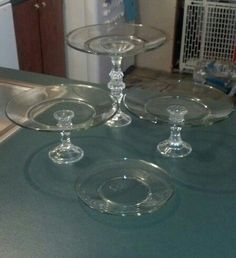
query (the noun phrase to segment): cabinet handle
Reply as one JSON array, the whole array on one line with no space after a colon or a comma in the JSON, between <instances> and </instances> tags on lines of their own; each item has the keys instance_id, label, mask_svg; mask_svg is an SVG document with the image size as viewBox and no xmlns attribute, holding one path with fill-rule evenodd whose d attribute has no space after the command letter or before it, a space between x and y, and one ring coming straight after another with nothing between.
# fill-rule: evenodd
<instances>
[{"instance_id":1,"label":"cabinet handle","mask_svg":"<svg viewBox=\"0 0 236 258\"><path fill-rule=\"evenodd\" d=\"M39 4L35 3L37 4L34 4L34 6L37 10L38 9L40 8Z\"/></svg>"},{"instance_id":2,"label":"cabinet handle","mask_svg":"<svg viewBox=\"0 0 236 258\"><path fill-rule=\"evenodd\" d=\"M44 9L47 5L46 2L42 2L41 4L43 8L44 6Z\"/></svg>"}]
</instances>

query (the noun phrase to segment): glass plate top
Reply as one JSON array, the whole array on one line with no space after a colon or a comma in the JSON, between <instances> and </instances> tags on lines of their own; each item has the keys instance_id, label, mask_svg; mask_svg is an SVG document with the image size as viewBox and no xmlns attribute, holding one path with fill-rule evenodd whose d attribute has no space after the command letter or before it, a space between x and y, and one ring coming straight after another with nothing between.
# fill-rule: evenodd
<instances>
[{"instance_id":1,"label":"glass plate top","mask_svg":"<svg viewBox=\"0 0 236 258\"><path fill-rule=\"evenodd\" d=\"M107 55L118 55L120 56L135 55L141 52L157 48L162 45L163 45L166 40L165 34L160 30L139 24L125 23L111 23L107 24L92 25L83 27L75 29L67 35L67 42L71 47L81 51L94 54Z\"/></svg>"},{"instance_id":2,"label":"glass plate top","mask_svg":"<svg viewBox=\"0 0 236 258\"><path fill-rule=\"evenodd\" d=\"M190 123L196 121L201 121L201 120L206 118L209 114L209 110L207 106L203 104L200 100L196 98L176 95L167 95L165 96L161 96L150 99L145 105L145 110L152 115L158 120L164 122L169 122L169 117L170 115L168 111L168 107L172 105L184 106L186 108L187 112L185 116L184 117L184 122L186 123Z\"/></svg>"},{"instance_id":3,"label":"glass plate top","mask_svg":"<svg viewBox=\"0 0 236 258\"><path fill-rule=\"evenodd\" d=\"M220 91L210 86L204 85L196 85L191 81L186 80L181 82L171 81L170 83L152 82L142 84L129 88L124 98L124 102L127 109L140 118L150 120L153 122L164 122L168 119L166 109L168 105L177 104L186 106L188 112L186 115L186 123L190 125L209 125L213 123L226 118L230 115L234 108L232 99Z\"/></svg>"},{"instance_id":4,"label":"glass plate top","mask_svg":"<svg viewBox=\"0 0 236 258\"><path fill-rule=\"evenodd\" d=\"M79 178L76 184L76 191L78 195L88 206L101 212L119 215L141 215L145 213L150 213L159 209L170 199L174 191L173 186L167 173L157 165L146 162L147 161L128 159L125 158L120 160L108 160L95 165L87 170L85 178Z\"/></svg>"},{"instance_id":5,"label":"glass plate top","mask_svg":"<svg viewBox=\"0 0 236 258\"><path fill-rule=\"evenodd\" d=\"M34 88L15 96L14 98L9 101L6 107L6 113L8 118L15 123L20 126L35 130L50 131L75 130L86 129L101 123L107 120L115 114L117 107L117 105L111 97L110 98L109 92L90 85L76 84L69 84L65 85L59 85L40 87ZM58 119L57 121L58 110L64 113L69 111L73 113L73 115L70 127L63 128L63 125L58 126Z\"/></svg>"}]
</instances>

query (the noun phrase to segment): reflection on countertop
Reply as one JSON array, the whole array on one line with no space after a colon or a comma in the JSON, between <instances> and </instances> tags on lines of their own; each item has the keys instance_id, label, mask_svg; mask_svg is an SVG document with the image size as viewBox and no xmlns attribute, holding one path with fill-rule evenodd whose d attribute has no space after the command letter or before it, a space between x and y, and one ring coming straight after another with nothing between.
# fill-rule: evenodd
<instances>
[{"instance_id":1,"label":"reflection on countertop","mask_svg":"<svg viewBox=\"0 0 236 258\"><path fill-rule=\"evenodd\" d=\"M15 81L5 80L1 80L0 78L0 142L2 142L6 139L11 135L17 131L20 127L19 127L14 124L6 117L5 110L7 104L10 99L15 95L20 93L33 87L33 85Z\"/></svg>"}]
</instances>

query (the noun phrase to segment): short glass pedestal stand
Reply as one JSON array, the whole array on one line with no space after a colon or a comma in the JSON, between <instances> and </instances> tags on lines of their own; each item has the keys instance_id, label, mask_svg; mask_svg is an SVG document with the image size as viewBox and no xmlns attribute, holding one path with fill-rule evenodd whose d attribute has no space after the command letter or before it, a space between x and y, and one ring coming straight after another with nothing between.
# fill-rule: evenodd
<instances>
[{"instance_id":1,"label":"short glass pedestal stand","mask_svg":"<svg viewBox=\"0 0 236 258\"><path fill-rule=\"evenodd\" d=\"M121 69L122 59L128 56L133 56L143 52L158 48L166 42L166 37L164 33L159 30L145 26L141 24L121 23L109 23L107 24L93 25L79 28L74 30L68 34L67 39L68 45L77 50L96 55L106 55L111 57L112 67L110 74L109 72L110 80L108 87L111 92L112 97L117 100L119 107L115 116L106 123L109 127L120 127L125 126L131 123L131 117L120 109L123 98L123 91L125 88L125 84L123 80L123 73Z\"/></svg>"},{"instance_id":2,"label":"short glass pedestal stand","mask_svg":"<svg viewBox=\"0 0 236 258\"><path fill-rule=\"evenodd\" d=\"M197 85L192 81L188 80L184 81L176 81L170 80L169 84L165 82L157 82L145 83L129 88L125 94L124 101L126 108L132 113L142 119L148 120L156 124L171 124L171 133L169 138L158 144L157 149L162 155L172 157L184 157L191 153L191 146L183 141L181 138L181 134L182 126L210 126L216 122L227 118L231 114L234 109L234 105L232 100L222 92L212 87L205 85Z\"/></svg>"},{"instance_id":3,"label":"short glass pedestal stand","mask_svg":"<svg viewBox=\"0 0 236 258\"><path fill-rule=\"evenodd\" d=\"M82 84L68 84L66 85L60 85L40 87L34 88L16 96L7 104L6 113L9 119L20 126L38 131L60 132L61 138L61 143L53 149L49 151L48 155L53 162L57 164L71 164L82 159L84 155L84 151L78 146L73 145L71 141L70 134L71 131L76 131L85 130L89 128L105 122L114 115L117 109L117 102L110 96L108 92L99 88L90 85Z\"/></svg>"}]
</instances>

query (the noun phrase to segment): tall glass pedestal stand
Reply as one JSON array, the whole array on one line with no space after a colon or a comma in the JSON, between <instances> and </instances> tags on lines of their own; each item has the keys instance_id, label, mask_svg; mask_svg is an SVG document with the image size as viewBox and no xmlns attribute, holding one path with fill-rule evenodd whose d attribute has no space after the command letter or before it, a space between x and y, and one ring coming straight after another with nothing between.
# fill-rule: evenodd
<instances>
[{"instance_id":1,"label":"tall glass pedestal stand","mask_svg":"<svg viewBox=\"0 0 236 258\"><path fill-rule=\"evenodd\" d=\"M125 84L123 80L123 73L121 69L122 59L128 56L133 56L149 50L156 49L164 44L166 37L164 33L160 30L139 24L125 23L110 23L106 24L100 24L82 27L70 32L67 36L68 45L77 50L96 55L106 55L111 57L112 68L109 74L110 78L110 82L108 83L108 87L111 91L111 95L119 104L118 112L106 124L111 127L120 127L128 125L131 123L131 117L121 110L121 106L123 98L123 91L125 88Z\"/></svg>"}]
</instances>

